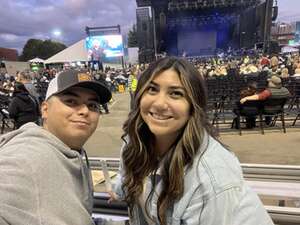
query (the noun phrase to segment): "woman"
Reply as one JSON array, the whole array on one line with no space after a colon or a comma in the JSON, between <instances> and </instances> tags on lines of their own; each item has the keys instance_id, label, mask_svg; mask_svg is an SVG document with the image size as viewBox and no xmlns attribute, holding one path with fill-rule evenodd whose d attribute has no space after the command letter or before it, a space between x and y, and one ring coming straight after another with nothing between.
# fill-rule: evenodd
<instances>
[{"instance_id":1,"label":"woman","mask_svg":"<svg viewBox=\"0 0 300 225\"><path fill-rule=\"evenodd\" d=\"M22 83L18 82L16 82L11 103L9 105L8 110L10 118L14 119L15 123L15 127L18 128L24 124L28 122L34 122L38 123L39 117L39 106L38 102L34 97L30 95L28 91Z\"/></svg>"},{"instance_id":2,"label":"woman","mask_svg":"<svg viewBox=\"0 0 300 225\"><path fill-rule=\"evenodd\" d=\"M130 210L131 224L138 225L152 224L171 225L185 224L190 225L256 225L260 224L269 225L273 224L258 197L245 183L238 160L213 137L205 112L206 106L206 88L204 80L193 66L183 59L173 58L163 58L149 66L147 70L140 77L135 95L135 104L123 128L124 132L123 138L125 143L122 150L121 168L118 180L111 195L111 200L122 199L127 202Z\"/></svg>"},{"instance_id":3,"label":"woman","mask_svg":"<svg viewBox=\"0 0 300 225\"><path fill-rule=\"evenodd\" d=\"M257 107L252 107L254 106L248 107L243 107L243 105L238 101L235 109L233 110L236 115L241 114L241 113L244 114L246 122L246 128L250 129L255 128L256 124L256 115L258 114ZM256 94L257 94L257 83L254 81L253 81L249 83L246 88L242 89L240 92L240 99L242 99L248 96L250 96ZM237 129L239 129L240 124L239 123L237 120L237 118L234 119L235 127Z\"/></svg>"}]
</instances>

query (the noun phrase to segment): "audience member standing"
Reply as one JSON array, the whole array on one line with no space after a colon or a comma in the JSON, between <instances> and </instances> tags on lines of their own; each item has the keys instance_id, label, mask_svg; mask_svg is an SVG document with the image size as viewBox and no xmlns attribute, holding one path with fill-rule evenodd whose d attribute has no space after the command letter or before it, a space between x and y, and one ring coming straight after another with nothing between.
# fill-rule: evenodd
<instances>
[{"instance_id":1,"label":"audience member standing","mask_svg":"<svg viewBox=\"0 0 300 225\"><path fill-rule=\"evenodd\" d=\"M33 122L38 123L39 119L39 105L37 101L34 97L30 95L28 91L22 83L16 82L13 94L13 97L9 105L8 110L10 118L14 119L15 124L16 128L18 128L26 123L31 122Z\"/></svg>"},{"instance_id":2,"label":"audience member standing","mask_svg":"<svg viewBox=\"0 0 300 225\"><path fill-rule=\"evenodd\" d=\"M138 69L134 67L131 71L131 72L128 78L128 88L130 96L130 109L134 108L133 107L134 101L134 94L136 90L137 86L137 77Z\"/></svg>"},{"instance_id":3,"label":"audience member standing","mask_svg":"<svg viewBox=\"0 0 300 225\"><path fill-rule=\"evenodd\" d=\"M29 71L24 71L19 73L18 81L24 84L24 85L30 94L36 98L36 100L40 101L40 97L33 83L33 78L32 75L34 74Z\"/></svg>"},{"instance_id":4,"label":"audience member standing","mask_svg":"<svg viewBox=\"0 0 300 225\"><path fill-rule=\"evenodd\" d=\"M102 83L103 84L107 86L108 86L106 81L105 78L105 73L101 72L97 73L96 73L94 77L95 80ZM107 115L109 113L108 104L109 103L106 103L101 105ZM101 110L100 113L102 113Z\"/></svg>"}]
</instances>

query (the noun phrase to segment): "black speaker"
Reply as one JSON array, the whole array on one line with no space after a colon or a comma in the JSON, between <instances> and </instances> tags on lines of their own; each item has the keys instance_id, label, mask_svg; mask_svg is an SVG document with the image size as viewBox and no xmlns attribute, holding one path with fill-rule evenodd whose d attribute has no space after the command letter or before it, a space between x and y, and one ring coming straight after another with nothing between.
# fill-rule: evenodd
<instances>
[{"instance_id":1,"label":"black speaker","mask_svg":"<svg viewBox=\"0 0 300 225\"><path fill-rule=\"evenodd\" d=\"M153 25L151 8L149 7L140 7L136 9L137 25L137 38L139 50L139 59L140 63L144 63L151 62L154 58L154 42Z\"/></svg>"},{"instance_id":2,"label":"black speaker","mask_svg":"<svg viewBox=\"0 0 300 225\"><path fill-rule=\"evenodd\" d=\"M150 7L140 7L136 9L137 25L137 34L138 44L140 48L152 48L153 46L152 27L151 18L150 14L151 15Z\"/></svg>"},{"instance_id":3,"label":"black speaker","mask_svg":"<svg viewBox=\"0 0 300 225\"><path fill-rule=\"evenodd\" d=\"M277 19L278 15L278 6L274 6L273 8L272 6L272 21L275 21Z\"/></svg>"},{"instance_id":4,"label":"black speaker","mask_svg":"<svg viewBox=\"0 0 300 225\"><path fill-rule=\"evenodd\" d=\"M160 29L163 30L166 28L166 16L164 12L161 12L159 15Z\"/></svg>"},{"instance_id":5,"label":"black speaker","mask_svg":"<svg viewBox=\"0 0 300 225\"><path fill-rule=\"evenodd\" d=\"M269 46L268 53L271 54L277 54L279 53L281 49L278 42L274 41L270 41Z\"/></svg>"}]
</instances>

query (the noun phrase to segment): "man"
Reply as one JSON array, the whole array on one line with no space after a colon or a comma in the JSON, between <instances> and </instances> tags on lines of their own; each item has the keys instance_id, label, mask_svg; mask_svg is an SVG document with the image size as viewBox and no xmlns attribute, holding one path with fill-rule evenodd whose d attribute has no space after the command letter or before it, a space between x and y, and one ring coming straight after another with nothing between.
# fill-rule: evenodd
<instances>
[{"instance_id":1,"label":"man","mask_svg":"<svg viewBox=\"0 0 300 225\"><path fill-rule=\"evenodd\" d=\"M86 154L82 147L95 130L97 126L99 117L99 104L103 104L109 101L111 97L111 93L105 86L98 82L92 81L89 75L81 71L69 70L57 75L50 83L46 95L46 100L42 103L41 108L43 127L40 127L33 123L29 123L14 131L2 136L0 142L0 224L29 225L90 225L94 224L91 217L93 194L91 175L87 161L82 160Z\"/></svg>"},{"instance_id":2,"label":"man","mask_svg":"<svg viewBox=\"0 0 300 225\"><path fill-rule=\"evenodd\" d=\"M99 72L94 75L94 80L98 82L100 82L105 85L107 85L104 76L105 78L105 73L101 72ZM106 114L109 114L108 103L103 104L101 105L104 110ZM102 113L101 110L100 113Z\"/></svg>"},{"instance_id":3,"label":"man","mask_svg":"<svg viewBox=\"0 0 300 225\"><path fill-rule=\"evenodd\" d=\"M22 72L21 72L17 74L17 81L18 81L24 84L26 88L32 96L34 96L39 102L39 97L40 97L32 81L33 79L33 73L27 70Z\"/></svg>"},{"instance_id":4,"label":"man","mask_svg":"<svg viewBox=\"0 0 300 225\"><path fill-rule=\"evenodd\" d=\"M104 50L104 46L102 46L99 40L95 39L94 39L92 43L92 48L88 50L88 57L92 64L92 68L95 70L98 70L103 71L103 60L105 57L106 56ZM96 67L98 68L95 68Z\"/></svg>"}]
</instances>

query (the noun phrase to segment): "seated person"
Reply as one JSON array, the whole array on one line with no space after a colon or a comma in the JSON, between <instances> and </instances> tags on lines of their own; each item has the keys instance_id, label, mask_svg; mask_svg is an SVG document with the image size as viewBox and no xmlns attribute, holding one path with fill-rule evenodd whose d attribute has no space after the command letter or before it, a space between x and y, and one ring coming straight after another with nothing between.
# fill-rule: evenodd
<instances>
[{"instance_id":1,"label":"seated person","mask_svg":"<svg viewBox=\"0 0 300 225\"><path fill-rule=\"evenodd\" d=\"M298 66L296 67L294 75L295 74L300 74L300 63L296 65Z\"/></svg>"},{"instance_id":2,"label":"seated person","mask_svg":"<svg viewBox=\"0 0 300 225\"><path fill-rule=\"evenodd\" d=\"M18 128L24 124L30 122L36 122L37 124L39 117L39 105L37 101L34 97L30 95L28 91L22 83L18 82L16 82L11 103L10 103L8 108L9 116L10 118L14 119L15 123L15 127Z\"/></svg>"},{"instance_id":3,"label":"seated person","mask_svg":"<svg viewBox=\"0 0 300 225\"><path fill-rule=\"evenodd\" d=\"M253 95L257 93L257 83L255 82L250 82L246 88L241 90L240 95L240 97L241 99L245 97Z\"/></svg>"},{"instance_id":4,"label":"seated person","mask_svg":"<svg viewBox=\"0 0 300 225\"><path fill-rule=\"evenodd\" d=\"M240 99L245 98L245 97L253 95L257 93L257 84L254 80L253 82L250 82L247 87L241 90L240 95ZM251 129L251 128L255 127L255 122L256 118L255 116L251 116L251 112L249 112L249 116L246 116L246 127ZM237 107L232 111L236 114L239 114L240 112L240 102L238 102ZM235 126L236 130L237 129L239 128L237 123L236 119L234 120Z\"/></svg>"},{"instance_id":5,"label":"seated person","mask_svg":"<svg viewBox=\"0 0 300 225\"><path fill-rule=\"evenodd\" d=\"M249 64L247 67L248 74L257 74L258 72L258 68L253 64Z\"/></svg>"},{"instance_id":6,"label":"seated person","mask_svg":"<svg viewBox=\"0 0 300 225\"><path fill-rule=\"evenodd\" d=\"M280 78L276 76L272 76L269 80L268 78L268 87L263 91L257 94L252 94L254 95L247 96L241 99L240 102L242 104L247 101L260 100L265 100L269 98L273 98L277 99L282 98L286 98L290 96L290 93L288 89L282 86L281 78ZM270 118L266 118L266 124L268 124L271 122Z\"/></svg>"}]
</instances>

